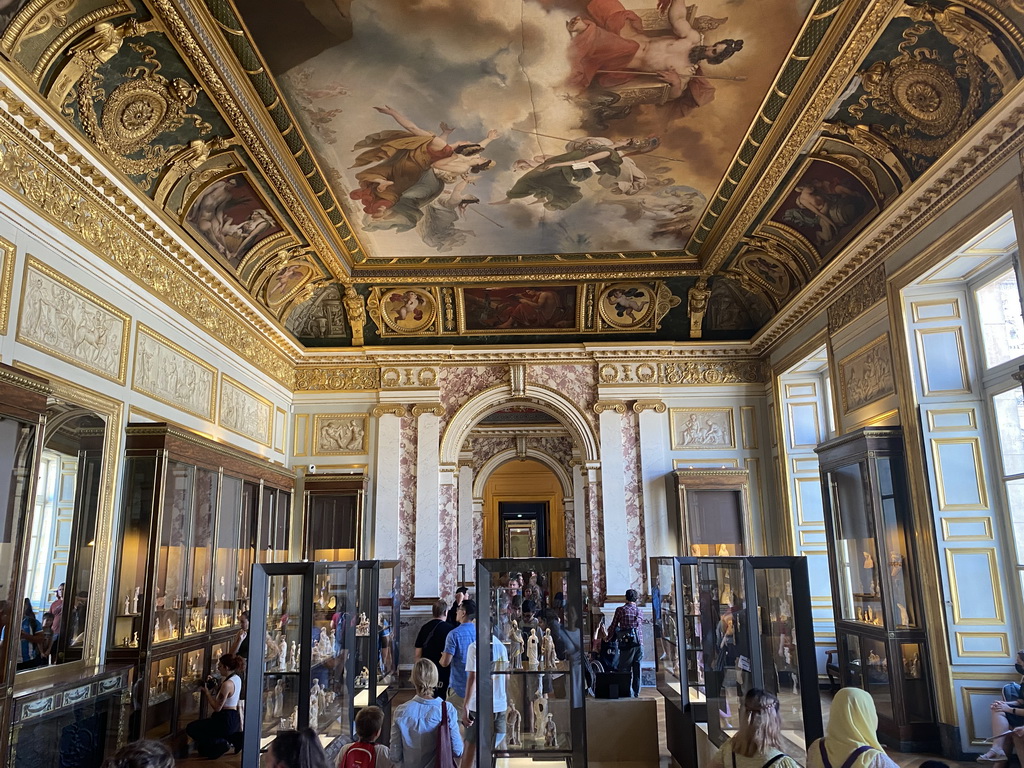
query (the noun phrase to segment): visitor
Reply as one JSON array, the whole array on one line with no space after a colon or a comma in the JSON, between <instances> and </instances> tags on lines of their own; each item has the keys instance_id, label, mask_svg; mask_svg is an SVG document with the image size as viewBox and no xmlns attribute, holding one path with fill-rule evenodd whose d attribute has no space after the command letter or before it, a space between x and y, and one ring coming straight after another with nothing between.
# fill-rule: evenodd
<instances>
[{"instance_id":1,"label":"visitor","mask_svg":"<svg viewBox=\"0 0 1024 768\"><path fill-rule=\"evenodd\" d=\"M492 634L491 643L492 671L500 673L492 675L492 717L495 739L495 748L500 748L506 736L506 711L508 707L506 693L506 674L501 674L510 668L508 652L504 644ZM465 738L466 746L461 763L459 768L472 768L476 761L476 744L478 743L479 729L477 699L477 667L476 642L472 642L467 652L467 682L462 724L465 729Z\"/></svg>"},{"instance_id":2,"label":"visitor","mask_svg":"<svg viewBox=\"0 0 1024 768\"><path fill-rule=\"evenodd\" d=\"M448 698L460 711L463 707L466 693L466 664L468 648L476 640L476 603L471 599L465 599L458 605L457 616L460 625L451 630L446 639L445 648L440 661L441 666L450 667L450 690Z\"/></svg>"},{"instance_id":3,"label":"visitor","mask_svg":"<svg viewBox=\"0 0 1024 768\"><path fill-rule=\"evenodd\" d=\"M443 697L447 693L450 677L450 666L441 666L440 661L443 654L448 634L456 626L448 623L445 619L447 604L443 599L439 599L432 605L432 619L422 626L415 640L415 660L425 658L434 662L439 668L439 682L435 695Z\"/></svg>"},{"instance_id":4,"label":"visitor","mask_svg":"<svg viewBox=\"0 0 1024 768\"><path fill-rule=\"evenodd\" d=\"M300 731L288 730L279 732L268 748L262 768L330 768L327 758L316 733L311 728L305 728Z\"/></svg>"},{"instance_id":5,"label":"visitor","mask_svg":"<svg viewBox=\"0 0 1024 768\"><path fill-rule=\"evenodd\" d=\"M42 625L39 631L26 637L23 634L23 641L27 639L35 648L36 656L33 662L33 666L44 666L50 663L49 658L52 647L53 635L52 627L53 615L48 611L42 614Z\"/></svg>"},{"instance_id":6,"label":"visitor","mask_svg":"<svg viewBox=\"0 0 1024 768\"><path fill-rule=\"evenodd\" d=\"M356 740L344 746L340 752L337 764L339 768L347 768L354 765L371 765L375 768L391 768L392 764L389 755L389 750L386 745L375 743L380 735L384 721L384 714L379 706L368 706L360 709L356 715L355 722ZM356 754L346 764L346 758L351 750L358 750Z\"/></svg>"},{"instance_id":7,"label":"visitor","mask_svg":"<svg viewBox=\"0 0 1024 768\"><path fill-rule=\"evenodd\" d=\"M782 752L780 702L776 696L766 691L754 688L748 691L743 700L738 730L736 734L725 742L710 760L710 768L766 768L770 766L777 768L800 768L799 763Z\"/></svg>"},{"instance_id":8,"label":"visitor","mask_svg":"<svg viewBox=\"0 0 1024 768\"><path fill-rule=\"evenodd\" d=\"M625 595L625 604L616 608L608 633L612 640L617 641L619 650L619 657L617 671L630 673L630 683L631 697L635 698L639 696L640 686L640 665L643 654L642 615L637 605L638 593L635 589L628 589Z\"/></svg>"},{"instance_id":9,"label":"visitor","mask_svg":"<svg viewBox=\"0 0 1024 768\"><path fill-rule=\"evenodd\" d=\"M442 723L442 712L446 713L452 754L455 758L463 755L463 743L458 726L458 715L455 706L441 698L433 699L433 692L438 682L438 669L429 659L420 659L414 663L411 679L416 695L410 700L397 707L393 714L389 752L391 761L394 765L410 768L449 768L436 765L438 742L438 731Z\"/></svg>"},{"instance_id":10,"label":"visitor","mask_svg":"<svg viewBox=\"0 0 1024 768\"><path fill-rule=\"evenodd\" d=\"M244 666L244 660L234 654L226 653L220 657L217 668L221 678L219 682L211 676L207 680L202 689L211 713L209 717L194 721L186 726L186 732L193 740L200 755L211 759L218 758L233 747L235 752L239 751L241 745L240 738L235 735L241 733L241 722L238 707L241 690L241 672Z\"/></svg>"},{"instance_id":11,"label":"visitor","mask_svg":"<svg viewBox=\"0 0 1024 768\"><path fill-rule=\"evenodd\" d=\"M23 615L21 625L21 654L17 666L19 670L33 668L40 665L37 648L31 638L41 630L41 625L36 616L30 599L26 597L23 604Z\"/></svg>"},{"instance_id":12,"label":"visitor","mask_svg":"<svg viewBox=\"0 0 1024 768\"><path fill-rule=\"evenodd\" d=\"M859 688L847 687L839 690L833 699L825 737L814 742L807 749L807 768L897 768L897 764L888 757L879 742L876 734L878 719L873 699L869 693Z\"/></svg>"},{"instance_id":13,"label":"visitor","mask_svg":"<svg viewBox=\"0 0 1024 768\"><path fill-rule=\"evenodd\" d=\"M57 648L62 625L63 603L63 599L65 583L61 582L58 587L54 590L55 595L55 599L50 606L49 611L54 617L52 626L53 632L53 640L51 648L51 663L58 663Z\"/></svg>"},{"instance_id":14,"label":"visitor","mask_svg":"<svg viewBox=\"0 0 1024 768\"><path fill-rule=\"evenodd\" d=\"M1005 768L1008 758L1010 743L1012 739L1016 752L1020 753L1019 737L1015 738L1014 731L1024 726L1024 694L1019 683L1010 683L1003 686L1001 699L993 701L990 706L992 734L992 745L988 751L978 757L977 761L997 764L994 768ZM1024 675L1024 650L1020 650L1017 655L1015 666L1018 672Z\"/></svg>"},{"instance_id":15,"label":"visitor","mask_svg":"<svg viewBox=\"0 0 1024 768\"><path fill-rule=\"evenodd\" d=\"M239 615L239 629L233 638L229 652L234 655L247 660L249 651L249 639L250 617L251 615L249 610L242 610Z\"/></svg>"},{"instance_id":16,"label":"visitor","mask_svg":"<svg viewBox=\"0 0 1024 768\"><path fill-rule=\"evenodd\" d=\"M468 596L468 587L460 587L455 590L454 601L446 616L446 621L453 626L455 626L459 623L456 615L458 607Z\"/></svg>"},{"instance_id":17,"label":"visitor","mask_svg":"<svg viewBox=\"0 0 1024 768\"><path fill-rule=\"evenodd\" d=\"M145 739L128 743L116 752L113 757L107 759L103 764L103 768L175 768L175 760L169 748L160 741Z\"/></svg>"}]
</instances>

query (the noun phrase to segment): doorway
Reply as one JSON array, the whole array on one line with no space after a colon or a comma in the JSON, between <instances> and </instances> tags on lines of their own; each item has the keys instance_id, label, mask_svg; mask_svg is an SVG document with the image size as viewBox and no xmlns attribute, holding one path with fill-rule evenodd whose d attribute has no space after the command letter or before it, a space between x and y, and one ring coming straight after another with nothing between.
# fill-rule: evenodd
<instances>
[{"instance_id":1,"label":"doorway","mask_svg":"<svg viewBox=\"0 0 1024 768\"><path fill-rule=\"evenodd\" d=\"M501 533L500 538L500 557L549 557L548 538L547 534L549 506L547 502L529 502L499 501L498 506Z\"/></svg>"}]
</instances>

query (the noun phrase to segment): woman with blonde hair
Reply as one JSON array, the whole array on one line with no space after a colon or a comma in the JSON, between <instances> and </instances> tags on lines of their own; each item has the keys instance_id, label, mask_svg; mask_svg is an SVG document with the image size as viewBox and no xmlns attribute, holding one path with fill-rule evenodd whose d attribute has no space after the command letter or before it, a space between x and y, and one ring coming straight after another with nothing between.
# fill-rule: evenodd
<instances>
[{"instance_id":1,"label":"woman with blonde hair","mask_svg":"<svg viewBox=\"0 0 1024 768\"><path fill-rule=\"evenodd\" d=\"M445 700L434 698L434 690L438 683L438 669L431 660L420 658L414 665L412 672L412 682L417 694L412 699L396 708L393 715L390 744L390 759L394 765L410 768L435 768L437 760L438 731L445 718L450 736L453 757L460 757L463 752L463 744L458 725L458 716L453 705ZM436 768L451 768L445 766Z\"/></svg>"},{"instance_id":2,"label":"woman with blonde hair","mask_svg":"<svg viewBox=\"0 0 1024 768\"><path fill-rule=\"evenodd\" d=\"M780 705L777 697L766 691L754 688L748 691L743 700L739 727L737 733L723 744L719 751L712 758L710 768L783 768L800 768L799 763L782 752Z\"/></svg>"},{"instance_id":3,"label":"woman with blonde hair","mask_svg":"<svg viewBox=\"0 0 1024 768\"><path fill-rule=\"evenodd\" d=\"M865 690L848 687L839 690L834 697L830 710L830 717L825 737L814 742L807 748L807 768L898 768L897 764L888 757L879 742L876 735L878 719L873 699Z\"/></svg>"}]
</instances>

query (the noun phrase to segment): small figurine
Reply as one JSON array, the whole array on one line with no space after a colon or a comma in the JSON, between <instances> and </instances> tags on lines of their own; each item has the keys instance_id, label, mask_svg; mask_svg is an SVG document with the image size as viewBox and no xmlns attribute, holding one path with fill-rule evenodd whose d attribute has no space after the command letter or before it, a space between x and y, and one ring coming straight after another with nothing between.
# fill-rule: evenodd
<instances>
[{"instance_id":1,"label":"small figurine","mask_svg":"<svg viewBox=\"0 0 1024 768\"><path fill-rule=\"evenodd\" d=\"M273 717L279 718L283 715L284 692L283 681L279 679L278 680L274 688L273 707Z\"/></svg>"},{"instance_id":2,"label":"small figurine","mask_svg":"<svg viewBox=\"0 0 1024 768\"><path fill-rule=\"evenodd\" d=\"M557 728L552 714L548 712L543 728L545 747L555 747L557 740Z\"/></svg>"},{"instance_id":3,"label":"small figurine","mask_svg":"<svg viewBox=\"0 0 1024 768\"><path fill-rule=\"evenodd\" d=\"M868 657L868 664L871 666L879 666L881 663L881 659L874 650L870 650Z\"/></svg>"},{"instance_id":4,"label":"small figurine","mask_svg":"<svg viewBox=\"0 0 1024 768\"><path fill-rule=\"evenodd\" d=\"M909 678L916 679L921 678L921 661L920 654L917 652L911 661Z\"/></svg>"},{"instance_id":5,"label":"small figurine","mask_svg":"<svg viewBox=\"0 0 1024 768\"><path fill-rule=\"evenodd\" d=\"M131 606L131 614L138 614L140 611L141 587L137 586L135 588ZM158 607L162 607L160 604Z\"/></svg>"},{"instance_id":6,"label":"small figurine","mask_svg":"<svg viewBox=\"0 0 1024 768\"><path fill-rule=\"evenodd\" d=\"M527 640L527 647L528 669L532 671L538 669L539 655L538 656L539 646L539 640L536 633L536 629L531 629L529 638Z\"/></svg>"},{"instance_id":7,"label":"small figurine","mask_svg":"<svg viewBox=\"0 0 1024 768\"><path fill-rule=\"evenodd\" d=\"M131 647L139 647L139 632L135 630L131 643Z\"/></svg>"},{"instance_id":8,"label":"small figurine","mask_svg":"<svg viewBox=\"0 0 1024 768\"><path fill-rule=\"evenodd\" d=\"M510 699L506 717L506 725L508 736L508 741L507 743L509 747L518 746L522 746L521 727L521 721L522 717L519 711L515 707L514 703Z\"/></svg>"},{"instance_id":9,"label":"small figurine","mask_svg":"<svg viewBox=\"0 0 1024 768\"><path fill-rule=\"evenodd\" d=\"M523 637L517 622L513 620L510 625L510 643L509 654L512 670L522 669Z\"/></svg>"},{"instance_id":10,"label":"small figurine","mask_svg":"<svg viewBox=\"0 0 1024 768\"><path fill-rule=\"evenodd\" d=\"M298 671L299 668L298 663L298 643L293 643L291 648L291 652L290 663L289 671Z\"/></svg>"},{"instance_id":11,"label":"small figurine","mask_svg":"<svg viewBox=\"0 0 1024 768\"><path fill-rule=\"evenodd\" d=\"M356 628L356 636L369 636L369 622L366 614L363 612L359 614L359 619Z\"/></svg>"},{"instance_id":12,"label":"small figurine","mask_svg":"<svg viewBox=\"0 0 1024 768\"><path fill-rule=\"evenodd\" d=\"M559 661L550 628L545 628L544 635L541 646L543 664L543 668L549 670L553 670L557 668Z\"/></svg>"},{"instance_id":13,"label":"small figurine","mask_svg":"<svg viewBox=\"0 0 1024 768\"><path fill-rule=\"evenodd\" d=\"M909 614L906 607L903 603L897 603L897 608L899 615L899 620L900 626L908 627L910 624Z\"/></svg>"},{"instance_id":14,"label":"small figurine","mask_svg":"<svg viewBox=\"0 0 1024 768\"><path fill-rule=\"evenodd\" d=\"M309 727L317 731L319 724L319 700L316 691L311 688L309 699Z\"/></svg>"},{"instance_id":15,"label":"small figurine","mask_svg":"<svg viewBox=\"0 0 1024 768\"><path fill-rule=\"evenodd\" d=\"M290 724L291 730L296 730L298 726L298 706L296 705L293 710L290 720Z\"/></svg>"},{"instance_id":16,"label":"small figurine","mask_svg":"<svg viewBox=\"0 0 1024 768\"><path fill-rule=\"evenodd\" d=\"M729 556L729 552L727 547L725 543L721 543L718 548L717 553L718 556Z\"/></svg>"},{"instance_id":17,"label":"small figurine","mask_svg":"<svg viewBox=\"0 0 1024 768\"><path fill-rule=\"evenodd\" d=\"M548 709L548 703L546 698L541 693L533 701L533 732L537 734L541 732Z\"/></svg>"},{"instance_id":18,"label":"small figurine","mask_svg":"<svg viewBox=\"0 0 1024 768\"><path fill-rule=\"evenodd\" d=\"M168 638L174 638L176 635L176 630L170 617L166 618L166 630Z\"/></svg>"},{"instance_id":19,"label":"small figurine","mask_svg":"<svg viewBox=\"0 0 1024 768\"><path fill-rule=\"evenodd\" d=\"M130 613L130 595L126 594L124 600L123 609L123 613L127 615Z\"/></svg>"},{"instance_id":20,"label":"small figurine","mask_svg":"<svg viewBox=\"0 0 1024 768\"><path fill-rule=\"evenodd\" d=\"M287 671L288 667L287 665L288 659L288 645L287 640L281 636L278 645L278 669L282 671Z\"/></svg>"}]
</instances>

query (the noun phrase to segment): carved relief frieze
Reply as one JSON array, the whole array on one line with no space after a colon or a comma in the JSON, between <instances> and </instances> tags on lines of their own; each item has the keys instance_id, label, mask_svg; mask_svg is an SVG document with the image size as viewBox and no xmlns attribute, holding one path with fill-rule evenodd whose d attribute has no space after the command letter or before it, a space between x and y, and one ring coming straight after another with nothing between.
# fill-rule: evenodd
<instances>
[{"instance_id":1,"label":"carved relief frieze","mask_svg":"<svg viewBox=\"0 0 1024 768\"><path fill-rule=\"evenodd\" d=\"M614 363L604 363L599 366L598 373L598 379L600 384L658 384L658 369L655 362L644 362Z\"/></svg>"},{"instance_id":2,"label":"carved relief frieze","mask_svg":"<svg viewBox=\"0 0 1024 768\"><path fill-rule=\"evenodd\" d=\"M439 373L437 368L432 366L410 366L406 367L388 367L381 370L381 388L388 389L415 388L416 389L437 387Z\"/></svg>"},{"instance_id":3,"label":"carved relief frieze","mask_svg":"<svg viewBox=\"0 0 1024 768\"><path fill-rule=\"evenodd\" d=\"M319 414L314 417L314 433L313 456L358 455L366 453L367 416L358 412L345 414Z\"/></svg>"},{"instance_id":4,"label":"carved relief frieze","mask_svg":"<svg viewBox=\"0 0 1024 768\"><path fill-rule=\"evenodd\" d=\"M839 364L839 374L841 395L844 413L848 413L885 397L895 392L891 355L888 334L884 334L862 348L842 359Z\"/></svg>"},{"instance_id":5,"label":"carved relief frieze","mask_svg":"<svg viewBox=\"0 0 1024 768\"><path fill-rule=\"evenodd\" d=\"M726 361L722 362L707 360L709 361L668 361L660 365L661 374L660 381L664 384L756 384L765 383L769 380L770 372L767 363L757 360Z\"/></svg>"},{"instance_id":6,"label":"carved relief frieze","mask_svg":"<svg viewBox=\"0 0 1024 768\"><path fill-rule=\"evenodd\" d=\"M706 449L734 449L736 445L733 415L732 408L672 408L670 412L671 436L671 446L673 450Z\"/></svg>"},{"instance_id":7,"label":"carved relief frieze","mask_svg":"<svg viewBox=\"0 0 1024 768\"><path fill-rule=\"evenodd\" d=\"M830 333L835 333L868 309L886 298L886 277L884 265L879 265L847 291L836 301L827 308Z\"/></svg>"},{"instance_id":8,"label":"carved relief frieze","mask_svg":"<svg viewBox=\"0 0 1024 768\"><path fill-rule=\"evenodd\" d=\"M270 448L273 427L274 407L272 403L230 377L222 373L220 390L219 423L223 427L266 446Z\"/></svg>"},{"instance_id":9,"label":"carved relief frieze","mask_svg":"<svg viewBox=\"0 0 1024 768\"><path fill-rule=\"evenodd\" d=\"M167 404L208 420L213 420L216 394L217 369L139 322L137 326L132 385L132 389Z\"/></svg>"},{"instance_id":10,"label":"carved relief frieze","mask_svg":"<svg viewBox=\"0 0 1024 768\"><path fill-rule=\"evenodd\" d=\"M25 268L17 336L18 341L121 384L125 383L130 317L126 314L29 255Z\"/></svg>"},{"instance_id":11,"label":"carved relief frieze","mask_svg":"<svg viewBox=\"0 0 1024 768\"><path fill-rule=\"evenodd\" d=\"M296 369L294 389L297 392L321 392L377 390L381 388L380 369L374 366L339 366L328 368L312 368L300 367Z\"/></svg>"}]
</instances>

